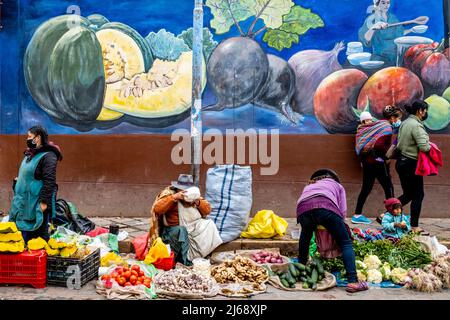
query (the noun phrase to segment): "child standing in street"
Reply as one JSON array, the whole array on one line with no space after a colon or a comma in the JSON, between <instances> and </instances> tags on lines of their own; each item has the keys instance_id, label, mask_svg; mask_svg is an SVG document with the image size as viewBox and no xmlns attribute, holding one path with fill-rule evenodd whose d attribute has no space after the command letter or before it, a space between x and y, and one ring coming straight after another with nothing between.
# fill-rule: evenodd
<instances>
[{"instance_id":1,"label":"child standing in street","mask_svg":"<svg viewBox=\"0 0 450 320\"><path fill-rule=\"evenodd\" d=\"M404 236L411 230L410 217L409 215L404 215L402 211L402 206L401 201L395 198L391 198L384 201L387 212L384 214L382 222L383 231L382 232L385 237L390 239L397 240Z\"/></svg>"}]
</instances>

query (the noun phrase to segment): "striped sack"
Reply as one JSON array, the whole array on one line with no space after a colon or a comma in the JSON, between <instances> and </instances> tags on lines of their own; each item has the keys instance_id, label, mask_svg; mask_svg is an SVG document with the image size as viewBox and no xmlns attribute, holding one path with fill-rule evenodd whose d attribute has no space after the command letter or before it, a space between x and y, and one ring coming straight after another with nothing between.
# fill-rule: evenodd
<instances>
[{"instance_id":1,"label":"striped sack","mask_svg":"<svg viewBox=\"0 0 450 320\"><path fill-rule=\"evenodd\" d=\"M252 172L250 166L228 165L218 165L208 170L206 180L206 190L205 197L211 206L211 212L209 216L214 222L224 243L232 241L240 237L241 232L246 228L252 205Z\"/></svg>"}]
</instances>

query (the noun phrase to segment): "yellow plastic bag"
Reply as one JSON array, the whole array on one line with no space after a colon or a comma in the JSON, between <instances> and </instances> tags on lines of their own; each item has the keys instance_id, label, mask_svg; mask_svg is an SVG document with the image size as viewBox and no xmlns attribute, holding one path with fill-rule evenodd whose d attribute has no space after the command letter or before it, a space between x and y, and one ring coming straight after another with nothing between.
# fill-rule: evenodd
<instances>
[{"instance_id":1,"label":"yellow plastic bag","mask_svg":"<svg viewBox=\"0 0 450 320\"><path fill-rule=\"evenodd\" d=\"M159 259L162 258L166 258L170 257L170 254L166 245L165 245L160 237L156 238L158 239L155 239L144 261L147 264L151 264L155 262Z\"/></svg>"},{"instance_id":2,"label":"yellow plastic bag","mask_svg":"<svg viewBox=\"0 0 450 320\"><path fill-rule=\"evenodd\" d=\"M10 233L14 233L18 231L16 224L13 222L0 222L0 234Z\"/></svg>"},{"instance_id":3,"label":"yellow plastic bag","mask_svg":"<svg viewBox=\"0 0 450 320\"><path fill-rule=\"evenodd\" d=\"M271 210L261 210L256 214L250 222L248 226L246 231L242 232L241 236L245 238L271 238L277 236L283 236L287 229L288 224L286 220L278 216Z\"/></svg>"},{"instance_id":4,"label":"yellow plastic bag","mask_svg":"<svg viewBox=\"0 0 450 320\"><path fill-rule=\"evenodd\" d=\"M13 233L9 233L1 234L0 232L0 242L18 241L22 241L23 240L22 233L19 231Z\"/></svg>"}]
</instances>

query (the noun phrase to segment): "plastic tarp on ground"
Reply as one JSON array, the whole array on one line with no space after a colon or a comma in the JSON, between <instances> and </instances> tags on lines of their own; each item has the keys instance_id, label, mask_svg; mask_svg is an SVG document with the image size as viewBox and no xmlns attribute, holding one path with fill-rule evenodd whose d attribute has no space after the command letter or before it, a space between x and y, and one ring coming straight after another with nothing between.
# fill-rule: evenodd
<instances>
[{"instance_id":1,"label":"plastic tarp on ground","mask_svg":"<svg viewBox=\"0 0 450 320\"><path fill-rule=\"evenodd\" d=\"M62 226L75 232L81 234L85 234L95 229L95 224L90 220L79 213L76 207L73 203L66 201L62 199L57 199L55 206L55 215L52 219L52 223L56 226Z\"/></svg>"}]
</instances>

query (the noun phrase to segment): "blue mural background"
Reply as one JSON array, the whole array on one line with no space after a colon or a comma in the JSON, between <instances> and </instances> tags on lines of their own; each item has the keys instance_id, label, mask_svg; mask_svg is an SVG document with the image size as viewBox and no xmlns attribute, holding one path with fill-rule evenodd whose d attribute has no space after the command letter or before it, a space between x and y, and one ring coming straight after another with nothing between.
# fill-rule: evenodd
<instances>
[{"instance_id":1,"label":"blue mural background","mask_svg":"<svg viewBox=\"0 0 450 320\"><path fill-rule=\"evenodd\" d=\"M75 129L57 124L32 100L24 80L22 62L26 47L37 27L50 18L67 13L67 8L72 5L79 5L82 17L97 13L104 15L112 21L122 22L129 25L145 36L151 31L156 32L163 28L177 35L192 26L193 0L107 1L84 0L80 1L52 0L3 0L2 21L3 29L0 33L0 72L1 76L0 87L0 134L24 133L31 126L37 123L43 124L51 134L79 134ZM325 27L311 30L301 37L299 43L280 52L261 42L266 52L277 55L287 60L298 51L308 49L330 50L339 41L357 41L357 32L367 16L366 10L373 0L297 0L293 2L310 9L323 19ZM220 112L204 112L203 117L204 129L213 128L268 128L278 128L282 133L317 134L326 132L313 117L306 117L300 125L294 127L280 117L278 113L250 105L235 109L230 109ZM438 0L419 0L413 1L393 0L391 10L401 21L413 19L420 15L430 16L429 30L423 35L438 41L443 37L443 25L442 2ZM126 123L122 123L114 128L106 130L92 129L89 134L156 133L169 133L176 128L190 128L189 118L171 127L160 129L140 127ZM214 36L214 40L220 41L239 34L233 26L229 33ZM214 101L214 97L207 86L204 96L203 105L209 105ZM209 26L209 22L212 18L211 12L205 6L204 15L204 26ZM339 58L342 64L346 53L342 52ZM252 23L251 19L243 25Z\"/></svg>"}]
</instances>

